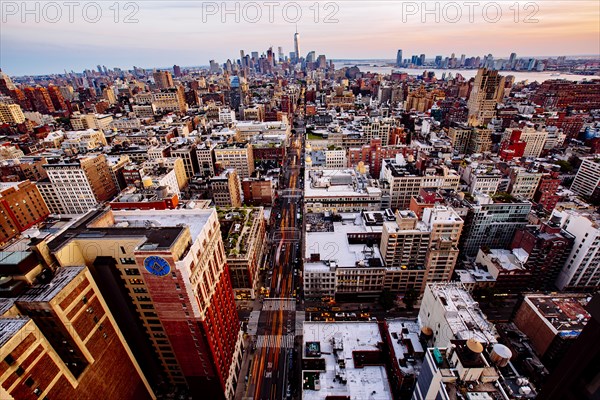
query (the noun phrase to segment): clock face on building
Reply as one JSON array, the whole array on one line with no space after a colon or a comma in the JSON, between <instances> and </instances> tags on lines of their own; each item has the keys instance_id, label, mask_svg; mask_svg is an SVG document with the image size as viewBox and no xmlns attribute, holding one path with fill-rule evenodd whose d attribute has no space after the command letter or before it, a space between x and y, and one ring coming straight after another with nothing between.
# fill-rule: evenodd
<instances>
[{"instance_id":1,"label":"clock face on building","mask_svg":"<svg viewBox=\"0 0 600 400\"><path fill-rule=\"evenodd\" d=\"M144 261L144 265L147 271L157 276L165 276L170 272L171 268L168 262L164 258L156 256L148 256Z\"/></svg>"}]
</instances>

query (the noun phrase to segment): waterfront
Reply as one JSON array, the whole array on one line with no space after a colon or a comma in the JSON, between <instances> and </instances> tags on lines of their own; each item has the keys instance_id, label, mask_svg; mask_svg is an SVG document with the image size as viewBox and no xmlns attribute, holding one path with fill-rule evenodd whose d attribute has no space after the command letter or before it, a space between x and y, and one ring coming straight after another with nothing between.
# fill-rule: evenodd
<instances>
[{"instance_id":1,"label":"waterfront","mask_svg":"<svg viewBox=\"0 0 600 400\"><path fill-rule=\"evenodd\" d=\"M443 74L454 76L459 73L465 78L468 79L475 77L478 69L449 69L427 68L399 68L391 65L389 60L333 60L337 70L346 67L358 66L361 72L370 72L384 74L390 74L393 70L406 72L410 75L422 75L424 71L432 71L438 79L442 78ZM511 75L515 76L515 82L525 81L532 82L536 81L541 82L551 79L564 79L578 81L596 79L600 79L599 75L578 75L565 73L561 73L557 76L552 76L557 72L549 71L540 72L518 71L499 71L503 75Z\"/></svg>"}]
</instances>

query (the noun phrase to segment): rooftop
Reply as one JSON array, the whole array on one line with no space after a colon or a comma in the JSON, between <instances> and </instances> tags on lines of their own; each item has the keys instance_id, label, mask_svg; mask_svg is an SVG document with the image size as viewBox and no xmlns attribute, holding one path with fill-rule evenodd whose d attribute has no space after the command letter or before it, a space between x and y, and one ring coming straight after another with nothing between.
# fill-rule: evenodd
<instances>
[{"instance_id":1,"label":"rooftop","mask_svg":"<svg viewBox=\"0 0 600 400\"><path fill-rule=\"evenodd\" d=\"M403 374L408 375L418 375L422 364L424 350L419 340L419 335L421 331L420 327L417 321L403 318L401 319L387 320L388 329L396 358L395 362L398 362L399 367Z\"/></svg>"},{"instance_id":2,"label":"rooftop","mask_svg":"<svg viewBox=\"0 0 600 400\"><path fill-rule=\"evenodd\" d=\"M355 267L356 263L364 260L368 257L364 252L365 248L365 244L352 244L349 240L349 235L372 233L374 238L379 236L382 230L382 226L369 226L365 225L360 213L354 214L344 214L343 218L341 222L333 222L333 231L326 230L317 232L311 231L307 231L305 238L305 255L306 259L310 259L312 254L321 254L321 260L336 260L339 267ZM378 246L379 240L374 240L373 252L373 257L381 260L381 255Z\"/></svg>"},{"instance_id":3,"label":"rooftop","mask_svg":"<svg viewBox=\"0 0 600 400\"><path fill-rule=\"evenodd\" d=\"M313 342L312 347L317 348L314 343L319 343L320 351L320 357L324 362L324 370L316 372L313 376L313 387L317 378L321 390L304 389L302 398L306 400L326 399L335 396L341 396L345 398L358 399L385 400L393 398L388 382L384 361L384 356L381 352L378 345L382 341L377 323L371 322L304 322L303 331L303 354L306 354L306 347L309 342ZM306 371L303 375L304 380L310 379Z\"/></svg>"},{"instance_id":4,"label":"rooftop","mask_svg":"<svg viewBox=\"0 0 600 400\"><path fill-rule=\"evenodd\" d=\"M18 298L17 302L49 302L65 287L78 275L83 271L85 267L62 267L57 270L50 283L34 285Z\"/></svg>"},{"instance_id":5,"label":"rooftop","mask_svg":"<svg viewBox=\"0 0 600 400\"><path fill-rule=\"evenodd\" d=\"M30 319L26 317L24 318L0 318L0 348L6 344L11 338L21 330Z\"/></svg>"},{"instance_id":6,"label":"rooftop","mask_svg":"<svg viewBox=\"0 0 600 400\"><path fill-rule=\"evenodd\" d=\"M497 343L497 333L493 324L489 323L487 318L480 309L478 304L464 288L462 284L449 282L451 283L429 283L427 286L432 292L436 299L445 309L445 317L455 338L462 340L467 340L473 338L482 343Z\"/></svg>"},{"instance_id":7,"label":"rooftop","mask_svg":"<svg viewBox=\"0 0 600 400\"><path fill-rule=\"evenodd\" d=\"M591 296L584 294L554 294L552 295L527 295L525 300L532 304L540 315L552 326L559 336L567 337L568 336L578 336L591 317L585 308L590 300Z\"/></svg>"}]
</instances>

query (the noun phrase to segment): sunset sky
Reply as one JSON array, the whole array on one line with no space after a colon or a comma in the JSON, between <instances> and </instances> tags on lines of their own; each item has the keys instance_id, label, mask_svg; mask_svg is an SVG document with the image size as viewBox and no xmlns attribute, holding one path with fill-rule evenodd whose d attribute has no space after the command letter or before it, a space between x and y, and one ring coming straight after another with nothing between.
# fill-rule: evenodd
<instances>
[{"instance_id":1,"label":"sunset sky","mask_svg":"<svg viewBox=\"0 0 600 400\"><path fill-rule=\"evenodd\" d=\"M468 2L427 2L428 10L437 10L441 21L435 22L436 12L424 15L421 2L379 1L354 1L319 2L319 15L315 16L314 1L278 2L270 23L267 2L238 2L239 23L235 21L235 13L224 15L220 2L164 2L146 0L134 2L139 8L133 17L138 23L124 23L123 19L135 8L124 9L125 2L121 2L117 23L111 1L100 1L102 17L97 23L87 22L82 15L83 2L73 13L73 23L69 22L68 8L43 8L44 2L39 3L39 23L35 21L36 14L22 15L21 2L3 1L0 30L0 68L10 75L57 73L65 69L79 71L101 64L111 68L153 67L206 65L211 58L219 62L239 58L239 50L264 52L269 46L282 46L286 55L293 50L294 19L299 19L300 49L303 57L310 49L329 58L363 59L374 58L394 59L398 48L403 49L404 57L424 53L429 59L436 55L465 54L474 56L492 53L496 58L507 57L513 50L519 56L572 55L600 55L600 1L558 1L544 0L530 3L538 5L524 9L526 2L520 2L519 21L515 23L515 10L510 8L514 1L480 2L473 14L473 22L469 21ZM88 20L96 19L95 9L88 7ZM534 21L525 22L526 17L535 10ZM295 7L301 5L302 15L297 17ZM325 23L324 18L332 12L332 21ZM234 10L236 3L229 1L227 6ZM482 17L484 6L487 11L487 21ZM261 10L262 16L258 18L255 5ZM503 14L497 17L497 4ZM285 19L283 13L284 4L288 13ZM259 20L253 24L248 18Z\"/></svg>"}]
</instances>

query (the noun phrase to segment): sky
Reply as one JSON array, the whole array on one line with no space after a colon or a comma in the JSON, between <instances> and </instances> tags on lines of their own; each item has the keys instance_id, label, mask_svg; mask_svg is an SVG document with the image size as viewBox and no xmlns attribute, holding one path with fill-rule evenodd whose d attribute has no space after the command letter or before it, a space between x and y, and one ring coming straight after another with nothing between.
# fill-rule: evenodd
<instances>
[{"instance_id":1,"label":"sky","mask_svg":"<svg viewBox=\"0 0 600 400\"><path fill-rule=\"evenodd\" d=\"M572 1L543 0L537 1L410 1L388 0L362 1L356 0L334 1L321 0L271 1L177 1L165 2L149 0L133 1L78 1L74 7L61 2L0 0L0 68L9 75L44 74L93 69L99 64L109 68L158 67L207 65L211 58L221 63L239 58L239 50L264 52L272 45L275 52L280 45L287 56L293 49L293 35L297 27L300 37L300 53L304 56L311 50L333 59L395 59L397 49L402 49L405 58L423 53L428 57L456 55L481 56L490 53L499 58L514 52L519 56L591 55L600 58L600 2L594 0Z\"/></svg>"}]
</instances>

